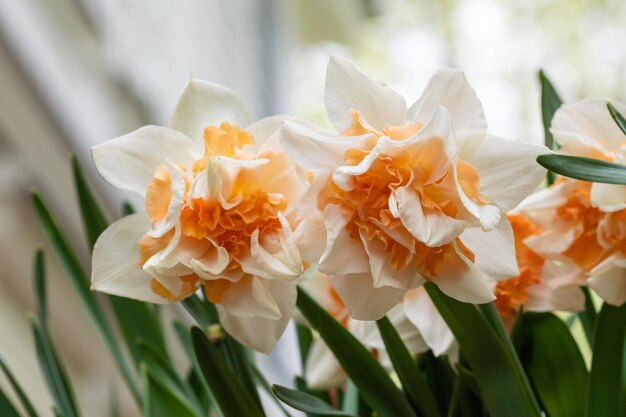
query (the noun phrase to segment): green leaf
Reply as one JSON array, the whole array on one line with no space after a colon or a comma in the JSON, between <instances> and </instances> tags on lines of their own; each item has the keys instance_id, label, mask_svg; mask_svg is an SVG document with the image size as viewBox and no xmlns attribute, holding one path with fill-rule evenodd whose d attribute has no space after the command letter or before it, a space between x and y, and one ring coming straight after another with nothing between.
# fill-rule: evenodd
<instances>
[{"instance_id":1,"label":"green leaf","mask_svg":"<svg viewBox=\"0 0 626 417\"><path fill-rule=\"evenodd\" d=\"M359 389L360 393L366 402L377 412L379 417L416 416L411 407L402 393L394 384L387 373L367 349L361 344L339 323L327 312L314 301L302 288L298 287L298 294L297 305L299 309L313 328L315 328L331 350L350 378Z\"/></svg>"},{"instance_id":2,"label":"green leaf","mask_svg":"<svg viewBox=\"0 0 626 417\"><path fill-rule=\"evenodd\" d=\"M426 380L436 399L439 408L443 415L447 412L451 399L451 394L453 390L454 381L456 376L454 371L450 365L449 361L446 356L435 357L430 350L418 356L418 363L424 375Z\"/></svg>"},{"instance_id":3,"label":"green leaf","mask_svg":"<svg viewBox=\"0 0 626 417\"><path fill-rule=\"evenodd\" d=\"M440 417L441 415L434 397L426 381L420 372L416 363L394 327L387 317L384 317L376 322L385 345L388 354L401 383L404 391L414 409L418 412L420 416L429 417Z\"/></svg>"},{"instance_id":4,"label":"green leaf","mask_svg":"<svg viewBox=\"0 0 626 417\"><path fill-rule=\"evenodd\" d=\"M3 417L21 417L20 415L5 393L0 388L0 415Z\"/></svg>"},{"instance_id":5,"label":"green leaf","mask_svg":"<svg viewBox=\"0 0 626 417\"><path fill-rule=\"evenodd\" d=\"M585 397L587 386L588 374L584 360L576 342L565 323L553 314L549 313L525 313L522 331L522 352L521 359L546 413L552 417L575 417L584 415Z\"/></svg>"},{"instance_id":6,"label":"green leaf","mask_svg":"<svg viewBox=\"0 0 626 417\"><path fill-rule=\"evenodd\" d=\"M237 379L237 377L227 366L217 350L209 341L201 329L194 327L191 331L191 338L196 357L205 380L218 406L222 413L223 417L264 417L264 413L260 410L254 400Z\"/></svg>"},{"instance_id":7,"label":"green leaf","mask_svg":"<svg viewBox=\"0 0 626 417\"><path fill-rule=\"evenodd\" d=\"M229 335L226 332L224 336L218 344L218 348L222 353L223 357L227 359L231 369L237 376L239 380L256 403L259 408L262 409L262 405L254 379L250 363L251 358L250 358L246 349Z\"/></svg>"},{"instance_id":8,"label":"green leaf","mask_svg":"<svg viewBox=\"0 0 626 417\"><path fill-rule=\"evenodd\" d=\"M72 154L71 159L74 181L79 203L84 228L86 232L90 248L92 248L100 234L108 227L108 222L104 214L95 200L88 186L76 156Z\"/></svg>"},{"instance_id":9,"label":"green leaf","mask_svg":"<svg viewBox=\"0 0 626 417\"><path fill-rule=\"evenodd\" d=\"M356 416L337 409L320 399L312 395L299 391L277 385L273 385L272 388L273 393L283 402L295 409L309 413L313 413L320 416L331 416L358 417Z\"/></svg>"},{"instance_id":10,"label":"green leaf","mask_svg":"<svg viewBox=\"0 0 626 417\"><path fill-rule=\"evenodd\" d=\"M604 303L597 320L593 341L593 356L588 387L587 416L592 417L600 416L605 417L621 417L625 410L620 410L623 392L622 383L622 371L624 356L626 329L626 304L617 307Z\"/></svg>"},{"instance_id":11,"label":"green leaf","mask_svg":"<svg viewBox=\"0 0 626 417\"><path fill-rule=\"evenodd\" d=\"M597 317L597 313L592 297L591 292L588 287L581 287L585 297L585 306L584 310L577 313L582 325L587 339L590 345L591 345L593 338L594 329Z\"/></svg>"},{"instance_id":12,"label":"green leaf","mask_svg":"<svg viewBox=\"0 0 626 417\"><path fill-rule=\"evenodd\" d=\"M468 362L475 377L485 406L491 415L501 417L516 417L520 416L531 417L540 417L541 413L526 378L512 348L504 344L498 335L480 312L473 305L460 302L447 296L434 284L429 282L423 285L442 316L452 331L461 349L462 354Z\"/></svg>"},{"instance_id":13,"label":"green leaf","mask_svg":"<svg viewBox=\"0 0 626 417\"><path fill-rule=\"evenodd\" d=\"M307 357L311 347L313 340L313 334L310 328L306 326L296 323L296 329L302 369L305 369Z\"/></svg>"},{"instance_id":14,"label":"green leaf","mask_svg":"<svg viewBox=\"0 0 626 417\"><path fill-rule=\"evenodd\" d=\"M43 232L65 271L70 283L76 292L81 303L103 341L111 353L131 391L135 399L140 402L139 390L135 382L130 368L117 342L111 329L105 319L103 311L90 289L89 279L77 259L50 213L37 193L32 193L32 199L37 216Z\"/></svg>"},{"instance_id":15,"label":"green leaf","mask_svg":"<svg viewBox=\"0 0 626 417\"><path fill-rule=\"evenodd\" d=\"M76 407L73 393L65 372L61 365L55 350L48 336L47 330L35 316L29 316L33 333L38 361L51 395L59 411L64 415L68 417L78 417L79 413Z\"/></svg>"},{"instance_id":16,"label":"green leaf","mask_svg":"<svg viewBox=\"0 0 626 417\"><path fill-rule=\"evenodd\" d=\"M607 106L607 107L611 116L616 123L617 125L624 134L626 134L626 118L609 102L608 101Z\"/></svg>"},{"instance_id":17,"label":"green leaf","mask_svg":"<svg viewBox=\"0 0 626 417\"><path fill-rule=\"evenodd\" d=\"M23 408L26 412L29 417L38 417L38 416L28 397L25 393L23 389L20 385L15 378L13 374L4 361L0 356L0 368L3 372L16 394ZM0 413L1 416L5 414Z\"/></svg>"},{"instance_id":18,"label":"green leaf","mask_svg":"<svg viewBox=\"0 0 626 417\"><path fill-rule=\"evenodd\" d=\"M159 320L154 308L146 303L115 296L108 296L117 321L127 346L137 366L143 359L137 349L136 340L141 339L148 340L165 354L167 354ZM76 157L72 156L72 165L75 185L83 222L91 250L100 234L108 227L108 222L100 206L91 191Z\"/></svg>"},{"instance_id":19,"label":"green leaf","mask_svg":"<svg viewBox=\"0 0 626 417\"><path fill-rule=\"evenodd\" d=\"M539 72L539 77L541 88L541 107L544 132L544 142L547 147L552 150L558 149L550 130L552 119L555 113L561 105L562 101L557 92L550 81L541 69ZM555 179L554 173L548 171L548 185L551 185Z\"/></svg>"},{"instance_id":20,"label":"green leaf","mask_svg":"<svg viewBox=\"0 0 626 417\"><path fill-rule=\"evenodd\" d=\"M626 184L626 166L623 165L590 158L565 155L545 154L537 157L538 163L548 169L558 174L568 177L585 181L612 184Z\"/></svg>"},{"instance_id":21,"label":"green leaf","mask_svg":"<svg viewBox=\"0 0 626 417\"><path fill-rule=\"evenodd\" d=\"M143 415L146 417L200 417L186 404L186 398L170 384L168 380L163 375L143 363L140 367L144 390L143 397Z\"/></svg>"},{"instance_id":22,"label":"green leaf","mask_svg":"<svg viewBox=\"0 0 626 417\"><path fill-rule=\"evenodd\" d=\"M253 366L252 370L255 379L264 391L269 394L269 395L275 402L275 403L286 417L292 417L288 411L284 407L282 402L279 401L277 397L273 395L272 388L263 375L259 369L255 366Z\"/></svg>"}]
</instances>

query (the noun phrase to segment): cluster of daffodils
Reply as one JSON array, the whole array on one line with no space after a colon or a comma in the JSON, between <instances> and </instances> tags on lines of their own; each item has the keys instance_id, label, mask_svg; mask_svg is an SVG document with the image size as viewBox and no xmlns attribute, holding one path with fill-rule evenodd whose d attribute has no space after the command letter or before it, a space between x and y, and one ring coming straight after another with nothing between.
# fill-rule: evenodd
<instances>
[{"instance_id":1,"label":"cluster of daffodils","mask_svg":"<svg viewBox=\"0 0 626 417\"><path fill-rule=\"evenodd\" d=\"M421 97L411 107L394 91L369 79L348 58L330 58L326 78L325 105L334 131L291 116L274 116L253 123L240 97L224 87L193 79L183 92L168 127L147 126L93 148L93 157L100 174L115 187L140 193L145 199L145 212L127 216L106 229L94 247L92 283L95 290L154 303L173 303L199 291L216 306L223 328L241 343L261 352L270 352L295 313L297 284L307 289L329 313L387 363L384 345L372 321L388 315L412 353L427 351L455 359L458 345L421 284L431 281L451 298L470 303L494 302L504 320L514 319L521 306L530 311L579 310L585 301L579 286L588 282L602 297L619 305L626 297L626 186L594 185L573 180L560 180L556 185L526 198L537 189L547 172L534 161L547 148L489 135L481 103L461 71L443 70L433 76ZM585 102L560 109L552 129L564 152L626 163L625 137L598 113L596 102ZM343 383L345 376L321 338L313 344L306 375L312 387L327 387Z\"/></svg>"}]
</instances>

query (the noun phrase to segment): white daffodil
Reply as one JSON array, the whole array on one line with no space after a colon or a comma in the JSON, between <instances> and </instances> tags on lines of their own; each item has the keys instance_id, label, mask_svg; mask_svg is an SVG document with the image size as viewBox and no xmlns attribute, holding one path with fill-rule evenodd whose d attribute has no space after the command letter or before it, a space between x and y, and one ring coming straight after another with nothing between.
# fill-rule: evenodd
<instances>
[{"instance_id":1,"label":"white daffodil","mask_svg":"<svg viewBox=\"0 0 626 417\"><path fill-rule=\"evenodd\" d=\"M545 257L573 263L589 276L588 283L605 301L615 305L626 303L626 185L591 183L564 178L551 187L538 193L523 204L522 211L544 230L540 234L528 238L526 242L533 250ZM626 165L626 137L611 117L607 107L607 99L588 99L561 106L554 116L551 128L555 141L561 145L560 153L598 159ZM626 114L626 105L618 102L612 103L621 114Z\"/></svg>"},{"instance_id":2,"label":"white daffodil","mask_svg":"<svg viewBox=\"0 0 626 417\"><path fill-rule=\"evenodd\" d=\"M216 305L222 325L233 337L253 349L269 352L283 332L295 308L296 290L294 281L304 270L297 242L300 231L291 228L292 208L305 191L305 185L296 174L294 166L279 145L277 132L285 117L266 118L253 124L242 100L231 89L192 78L180 98L169 127L147 126L94 147L92 153L97 169L106 180L118 188L137 192L145 197L146 213L130 215L113 224L99 237L93 252L92 288L103 292L155 303L168 303L182 299L203 287L206 298Z\"/></svg>"},{"instance_id":3,"label":"white daffodil","mask_svg":"<svg viewBox=\"0 0 626 417\"><path fill-rule=\"evenodd\" d=\"M315 273L308 279L303 281L303 285L314 299L365 346L374 352L383 366L390 370L394 369L387 353L386 349L375 322L354 320L343 302L333 287L328 276L321 273ZM341 366L322 338L317 337L313 342L306 360L304 374L308 388L321 390L341 386L347 382L347 376ZM388 313L388 318L397 331L410 353L414 355L427 351L428 347L416 328L408 319L401 306L397 306Z\"/></svg>"},{"instance_id":4,"label":"white daffodil","mask_svg":"<svg viewBox=\"0 0 626 417\"><path fill-rule=\"evenodd\" d=\"M504 214L514 207L540 183L546 171L534 162L537 155L546 152L546 148L486 135L487 126L481 104L463 74L455 70L441 70L431 80L422 96L409 109L402 97L392 90L370 80L348 59L335 57L330 60L327 71L325 101L329 118L339 133L324 133L293 122L287 122L281 132L281 142L298 166L314 173L314 180L298 209L298 217L307 219L306 228L310 233L325 236L325 244L312 244L307 250L309 254L316 253L319 269L333 277L335 287L355 319L376 320L395 306L406 292L427 280L434 282L448 295L465 302L484 303L495 299L488 282L518 275L512 232Z\"/></svg>"}]
</instances>

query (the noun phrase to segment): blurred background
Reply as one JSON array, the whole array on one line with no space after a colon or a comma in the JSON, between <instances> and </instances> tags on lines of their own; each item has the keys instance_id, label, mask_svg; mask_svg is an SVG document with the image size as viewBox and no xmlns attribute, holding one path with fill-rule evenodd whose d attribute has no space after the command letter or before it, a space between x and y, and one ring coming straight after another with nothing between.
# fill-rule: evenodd
<instances>
[{"instance_id":1,"label":"blurred background","mask_svg":"<svg viewBox=\"0 0 626 417\"><path fill-rule=\"evenodd\" d=\"M605 96L624 101L626 94L626 3L622 0L534 0L522 1L488 0L184 0L0 0L0 352L36 401L42 416L50 416L50 401L36 362L26 312L34 308L31 269L33 251L45 243L31 209L28 190L35 186L46 199L88 269L87 245L80 226L68 159L70 153L76 153L112 218L118 217L122 201L136 197L117 192L96 176L89 158L89 147L149 123L165 124L189 75L227 85L245 98L256 117L287 112L328 124L323 107L324 72L329 54L352 56L370 76L400 91L410 103L418 97L432 73L443 66L463 69L483 102L491 134L534 142L542 141L537 71L543 67L567 102L586 96ZM48 256L50 302L54 340L69 370L84 416L105 417L111 392L119 391L125 417L138 415L109 359L52 256ZM288 335L275 355L261 359L277 383L290 384L285 370L298 364L289 353L294 339ZM174 306L165 312L169 315L179 314Z\"/></svg>"}]
</instances>

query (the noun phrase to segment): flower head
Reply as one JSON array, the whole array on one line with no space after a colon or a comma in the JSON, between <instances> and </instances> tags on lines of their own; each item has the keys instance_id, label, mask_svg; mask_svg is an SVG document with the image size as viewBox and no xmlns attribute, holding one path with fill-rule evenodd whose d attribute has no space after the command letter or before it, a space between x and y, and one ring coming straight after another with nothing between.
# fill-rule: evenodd
<instances>
[{"instance_id":1,"label":"flower head","mask_svg":"<svg viewBox=\"0 0 626 417\"><path fill-rule=\"evenodd\" d=\"M277 132L285 118L274 117L251 124L247 111L238 97L226 88L197 80L191 80L181 97L169 127L148 126L94 147L93 155L98 171L112 184L120 188L138 192L145 197L146 212L123 218L105 231L94 247L92 287L101 291L155 303L165 303L180 300L202 288L207 299L216 304L221 322L227 331L243 343L258 350L269 352L282 333L294 310L296 295L294 280L301 275L304 269L297 243L299 231L291 227L292 209L304 192L305 186L296 174L294 166L279 145Z\"/></svg>"},{"instance_id":2,"label":"flower head","mask_svg":"<svg viewBox=\"0 0 626 417\"><path fill-rule=\"evenodd\" d=\"M502 214L514 207L539 184L545 171L534 162L535 156L543 152L543 148L486 135L486 123L481 105L462 73L454 70L442 70L433 77L421 98L408 109L403 98L392 90L370 80L346 58L331 58L327 72L325 101L329 117L339 133L323 132L287 121L280 137L285 148L299 166L314 173L314 181L298 209L299 217L307 220L307 229L326 234L325 245L314 245L318 255L319 269L333 277L336 289L355 318L367 320L379 318L396 305L407 291L427 280L435 282L448 295L467 302L488 302L494 298L486 280L507 278L518 274L510 226Z\"/></svg>"},{"instance_id":3,"label":"flower head","mask_svg":"<svg viewBox=\"0 0 626 417\"><path fill-rule=\"evenodd\" d=\"M620 185L587 182L562 178L549 188L538 193L523 204L522 211L542 228L542 232L526 240L526 244L542 256L574 264L588 276L588 283L605 301L618 306L626 302L626 186ZM561 146L561 153L604 160L620 164L626 164L626 136L613 121L607 109L605 99L588 99L560 107L555 114L551 129L555 139ZM626 113L626 106L614 101L614 106L622 113Z\"/></svg>"}]
</instances>

